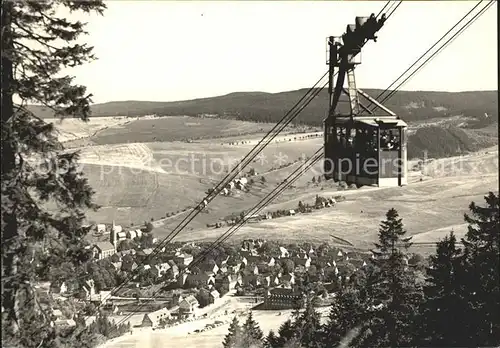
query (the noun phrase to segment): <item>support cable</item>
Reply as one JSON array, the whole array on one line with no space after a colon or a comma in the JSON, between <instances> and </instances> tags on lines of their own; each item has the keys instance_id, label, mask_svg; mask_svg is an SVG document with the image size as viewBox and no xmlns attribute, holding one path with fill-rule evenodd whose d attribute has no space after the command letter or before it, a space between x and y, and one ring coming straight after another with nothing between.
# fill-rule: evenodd
<instances>
[{"instance_id":1,"label":"support cable","mask_svg":"<svg viewBox=\"0 0 500 348\"><path fill-rule=\"evenodd\" d=\"M390 88L393 86L402 78L416 65L435 47L451 32L457 27L459 26L461 22L475 10L480 4L484 0L481 0L470 10L453 26L424 53L408 68L393 82L383 91L374 99L379 100L383 97L385 98L384 94L391 94ZM369 102L371 103L366 107L370 108L373 104L373 102ZM376 108L376 106L372 106L374 107L370 110L373 112ZM495 1L490 1L491 3ZM398 87L394 89L397 90ZM383 99L384 101L388 99ZM360 115L364 113L362 112Z\"/></svg>"}]
</instances>

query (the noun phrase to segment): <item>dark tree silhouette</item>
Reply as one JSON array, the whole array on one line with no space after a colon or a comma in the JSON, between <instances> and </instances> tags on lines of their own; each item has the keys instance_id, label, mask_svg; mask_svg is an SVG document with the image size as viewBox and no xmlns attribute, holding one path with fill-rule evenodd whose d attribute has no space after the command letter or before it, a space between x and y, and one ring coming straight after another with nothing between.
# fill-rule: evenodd
<instances>
[{"instance_id":1,"label":"dark tree silhouette","mask_svg":"<svg viewBox=\"0 0 500 348\"><path fill-rule=\"evenodd\" d=\"M258 324L253 318L252 311L249 311L246 322L243 324L242 331L242 339L240 347L245 348L256 348L262 346L263 333Z\"/></svg>"},{"instance_id":2,"label":"dark tree silhouette","mask_svg":"<svg viewBox=\"0 0 500 348\"><path fill-rule=\"evenodd\" d=\"M415 329L419 305L423 294L416 281L416 275L413 269L408 266L409 253L408 249L411 245L411 237L405 237L406 232L403 226L402 220L395 209L390 209L386 215L386 220L382 221L379 231L379 242L375 244L378 250L372 252L377 256L373 261L373 267L368 267L367 282L365 290L371 292L365 297L369 300L367 309L372 312L370 316L370 330L372 334L360 345L368 347L379 346L388 346L393 347L410 346L414 343L412 333Z\"/></svg>"},{"instance_id":3,"label":"dark tree silhouette","mask_svg":"<svg viewBox=\"0 0 500 348\"><path fill-rule=\"evenodd\" d=\"M465 214L464 219L469 224L466 236L462 240L464 247L463 262L465 266L466 276L464 286L464 295L469 304L468 319L468 336L471 340L468 344L475 346L490 346L497 345L500 340L500 294L500 227L499 216L500 212L499 201L499 196L491 192L485 197L486 206L479 206L473 202L469 205L470 214Z\"/></svg>"},{"instance_id":4,"label":"dark tree silhouette","mask_svg":"<svg viewBox=\"0 0 500 348\"><path fill-rule=\"evenodd\" d=\"M466 310L466 304L460 293L460 283L459 285L460 274L463 274L463 265L460 257L461 251L456 245L456 238L452 232L437 244L436 254L430 256L430 264L427 270L427 283L424 289L426 300L423 304L422 317L422 331L420 334L421 344L428 346L460 346L463 330L456 330L463 327L465 323L463 321Z\"/></svg>"},{"instance_id":5,"label":"dark tree silhouette","mask_svg":"<svg viewBox=\"0 0 500 348\"><path fill-rule=\"evenodd\" d=\"M316 300L312 296L307 299L304 311L297 317L295 323L294 322L295 329L298 334L298 339L302 347L307 348L313 348L317 347L316 339L318 339L317 334L321 328L321 324L320 322L321 318L320 314L316 311L314 307Z\"/></svg>"},{"instance_id":6,"label":"dark tree silhouette","mask_svg":"<svg viewBox=\"0 0 500 348\"><path fill-rule=\"evenodd\" d=\"M73 262L76 276L78 267L89 259L89 255L82 246L82 237L88 232L82 225L85 209L97 207L91 202L92 192L77 165L78 156L76 152L61 153L62 145L57 139L52 125L46 123L28 110L26 103L41 104L53 110L56 116L66 116L87 119L90 112L90 96L84 87L73 83L73 77L61 75L62 69L77 66L93 59L92 48L84 44L73 44L77 37L84 33L84 23L66 18L56 13L56 7L61 6L67 10L102 13L106 6L100 1L3 1L1 5L2 56L1 65L1 135L2 169L1 173L2 215L2 304L3 308L2 341L17 347L51 346L56 338L55 330L49 327L50 319L41 308L39 301L31 286L37 279L37 271L30 262L34 257L43 268L60 264L64 259ZM42 244L51 255L43 259L39 251ZM48 202L58 207L55 211L47 209Z\"/></svg>"},{"instance_id":7,"label":"dark tree silhouette","mask_svg":"<svg viewBox=\"0 0 500 348\"><path fill-rule=\"evenodd\" d=\"M229 331L224 340L223 345L224 348L240 348L242 330L236 317L235 315L229 327Z\"/></svg>"}]
</instances>

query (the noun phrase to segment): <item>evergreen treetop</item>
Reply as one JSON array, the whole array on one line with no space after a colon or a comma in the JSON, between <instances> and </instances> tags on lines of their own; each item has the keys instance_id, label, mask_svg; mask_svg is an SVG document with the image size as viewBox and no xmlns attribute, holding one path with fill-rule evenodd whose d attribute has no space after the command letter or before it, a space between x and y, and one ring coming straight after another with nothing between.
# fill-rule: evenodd
<instances>
[{"instance_id":1,"label":"evergreen treetop","mask_svg":"<svg viewBox=\"0 0 500 348\"><path fill-rule=\"evenodd\" d=\"M226 335L224 339L223 346L225 348L238 348L242 338L241 335L242 335L242 331L236 316L235 316L230 324L228 331L229 331L227 335Z\"/></svg>"},{"instance_id":2,"label":"evergreen treetop","mask_svg":"<svg viewBox=\"0 0 500 348\"><path fill-rule=\"evenodd\" d=\"M242 328L243 340L245 346L249 346L253 344L260 344L263 338L263 333L258 324L253 318L252 311L249 311L247 318Z\"/></svg>"}]
</instances>

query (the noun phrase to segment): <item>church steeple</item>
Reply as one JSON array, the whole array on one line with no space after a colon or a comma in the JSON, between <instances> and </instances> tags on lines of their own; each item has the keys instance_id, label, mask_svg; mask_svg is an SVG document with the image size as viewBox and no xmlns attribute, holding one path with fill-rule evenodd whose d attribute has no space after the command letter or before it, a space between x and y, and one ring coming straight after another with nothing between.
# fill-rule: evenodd
<instances>
[{"instance_id":1,"label":"church steeple","mask_svg":"<svg viewBox=\"0 0 500 348\"><path fill-rule=\"evenodd\" d=\"M113 219L112 226L110 236L110 241L113 245L116 252L117 249L117 231L115 223L115 222Z\"/></svg>"}]
</instances>

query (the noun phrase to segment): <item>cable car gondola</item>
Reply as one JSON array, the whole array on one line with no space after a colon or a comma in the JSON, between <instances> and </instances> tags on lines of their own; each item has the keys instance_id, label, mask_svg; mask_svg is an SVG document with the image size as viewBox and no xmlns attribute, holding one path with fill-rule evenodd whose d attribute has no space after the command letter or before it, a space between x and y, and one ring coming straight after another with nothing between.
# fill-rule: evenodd
<instances>
[{"instance_id":1,"label":"cable car gondola","mask_svg":"<svg viewBox=\"0 0 500 348\"><path fill-rule=\"evenodd\" d=\"M374 185L382 187L402 186L407 184L407 142L406 138L407 124L394 113L361 90L356 87L354 68L361 63L361 49L368 40L376 40L375 33L381 28L385 20L385 15L378 19L373 14L369 17L356 17L356 24L347 26L346 32L340 37L328 37L329 90L329 110L328 115L324 122L324 175L327 180L331 179L361 186L366 185ZM349 102L349 109L347 113L339 108L339 102ZM371 110L360 101L360 96L369 101L375 107ZM347 88L343 87L347 75Z\"/></svg>"}]
</instances>

